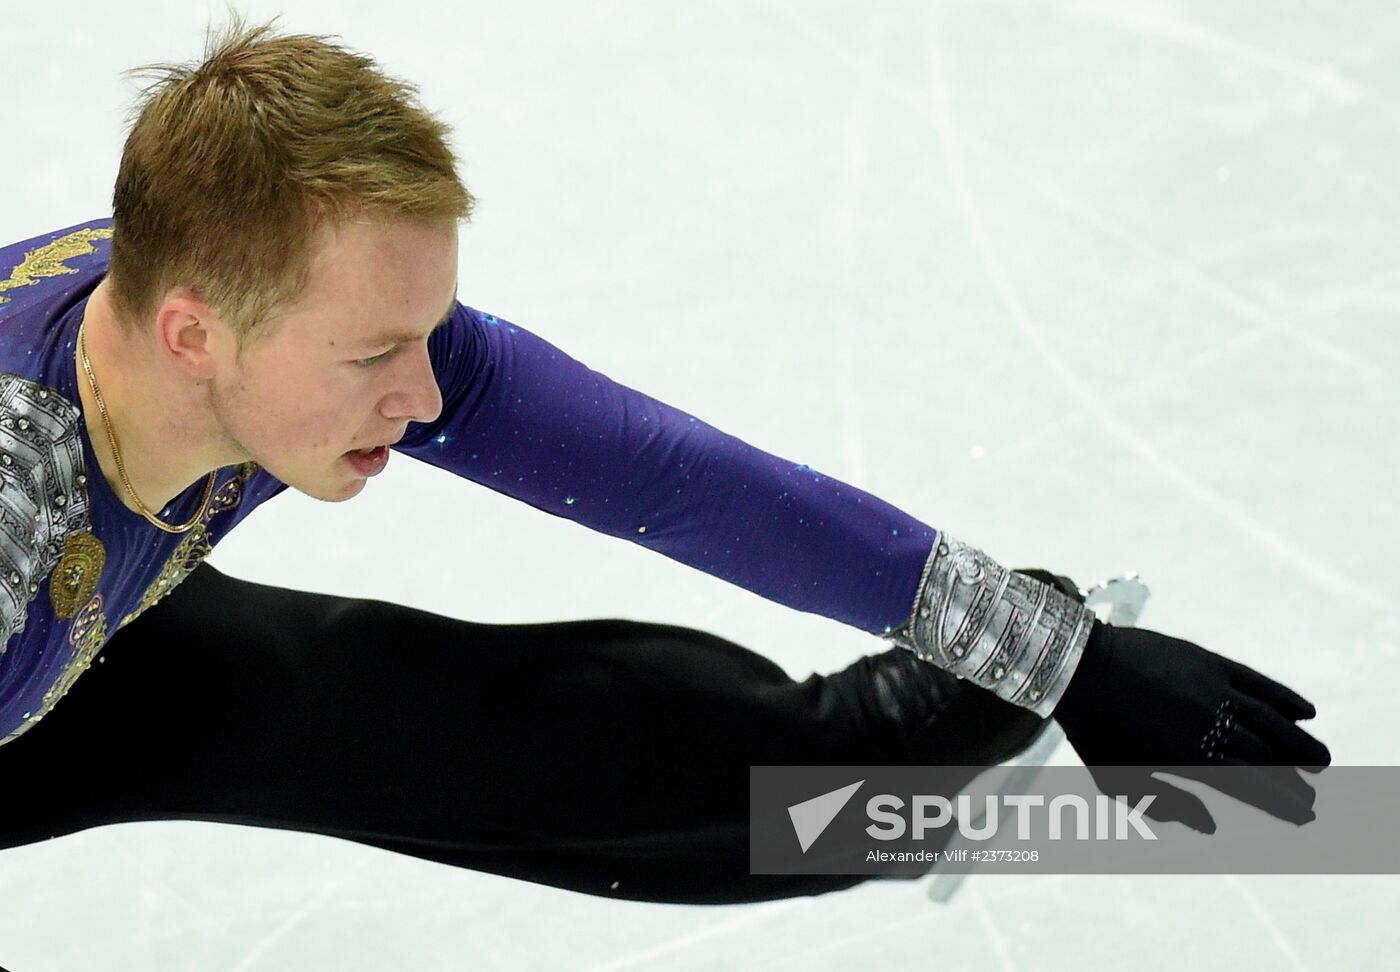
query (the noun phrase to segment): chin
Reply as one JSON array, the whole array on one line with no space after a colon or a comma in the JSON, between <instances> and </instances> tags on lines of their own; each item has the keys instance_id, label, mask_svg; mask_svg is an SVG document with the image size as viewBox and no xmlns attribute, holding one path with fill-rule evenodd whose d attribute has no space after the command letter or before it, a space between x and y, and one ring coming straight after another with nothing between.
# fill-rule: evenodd
<instances>
[{"instance_id":1,"label":"chin","mask_svg":"<svg viewBox=\"0 0 1400 972\"><path fill-rule=\"evenodd\" d=\"M346 486L339 496L332 500L334 502L342 502L350 499L360 494L367 485L367 480L363 479L357 479Z\"/></svg>"},{"instance_id":2,"label":"chin","mask_svg":"<svg viewBox=\"0 0 1400 972\"><path fill-rule=\"evenodd\" d=\"M333 503L346 501L358 495L366 487L367 479L355 477L347 481L343 480L303 485L299 483L287 481L290 487L314 499Z\"/></svg>"},{"instance_id":3,"label":"chin","mask_svg":"<svg viewBox=\"0 0 1400 972\"><path fill-rule=\"evenodd\" d=\"M329 490L316 497L329 502L343 502L360 494L367 484L367 480L358 478L348 483L345 483L335 490Z\"/></svg>"}]
</instances>

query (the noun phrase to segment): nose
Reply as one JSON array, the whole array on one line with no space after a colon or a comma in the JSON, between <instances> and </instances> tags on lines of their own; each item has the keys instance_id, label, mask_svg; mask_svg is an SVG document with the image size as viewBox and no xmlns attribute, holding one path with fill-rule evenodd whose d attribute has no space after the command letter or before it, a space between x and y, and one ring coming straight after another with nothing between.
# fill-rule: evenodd
<instances>
[{"instance_id":1,"label":"nose","mask_svg":"<svg viewBox=\"0 0 1400 972\"><path fill-rule=\"evenodd\" d=\"M433 370L426 340L402 350L396 363L399 367L393 369L393 387L381 402L380 411L384 417L392 420L424 423L434 421L442 412L442 398Z\"/></svg>"}]
</instances>

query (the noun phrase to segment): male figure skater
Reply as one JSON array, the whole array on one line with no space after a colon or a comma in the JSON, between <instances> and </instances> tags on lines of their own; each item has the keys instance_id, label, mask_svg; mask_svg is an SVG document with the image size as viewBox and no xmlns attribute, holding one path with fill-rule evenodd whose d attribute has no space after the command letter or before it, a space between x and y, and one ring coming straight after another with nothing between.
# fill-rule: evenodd
<instances>
[{"instance_id":1,"label":"male figure skater","mask_svg":"<svg viewBox=\"0 0 1400 972\"><path fill-rule=\"evenodd\" d=\"M0 822L0 848L121 820L201 819L312 831L583 892L654 901L732 902L829 891L861 878L747 874L747 771L750 764L901 763L989 766L1015 755L1054 717L1088 766L1230 765L1284 768L1260 806L1285 819L1308 820L1313 793L1296 768L1321 769L1330 754L1295 722L1315 714L1304 698L1260 674L1179 638L1098 623L1067 580L1044 571L1009 571L980 551L857 488L780 458L590 369L523 327L458 302L456 232L473 207L440 124L419 106L412 88L329 40L234 23L197 66L160 68L126 142L114 191L113 216L0 249L0 766L8 797ZM383 603L284 590L225 577L201 560L251 510L289 487L331 502L352 498L399 451L606 534L627 539L783 604L857 626L894 644L839 672L794 683L774 663L704 631L621 620L486 626ZM1114 778L1114 795L1154 789L1154 816L1202 825L1199 801L1146 775Z\"/></svg>"}]
</instances>

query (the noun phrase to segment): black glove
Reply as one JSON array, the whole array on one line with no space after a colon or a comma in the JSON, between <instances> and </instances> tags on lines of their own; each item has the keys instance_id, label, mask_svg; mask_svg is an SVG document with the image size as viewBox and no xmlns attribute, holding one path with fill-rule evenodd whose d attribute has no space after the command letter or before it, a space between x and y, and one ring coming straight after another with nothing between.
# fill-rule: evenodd
<instances>
[{"instance_id":1,"label":"black glove","mask_svg":"<svg viewBox=\"0 0 1400 972\"><path fill-rule=\"evenodd\" d=\"M1315 791L1296 771L1319 772L1332 761L1327 747L1294 723L1315 716L1315 707L1296 693L1248 667L1189 642L1144 629L1113 626L1096 620L1075 674L1052 714L1104 793L1136 801L1149 794L1157 797L1144 814L1161 822L1177 820L1203 833L1214 833L1215 825L1203 803L1190 793L1151 777L1155 768L1199 780L1279 818L1299 824L1312 820ZM1223 773L1220 767L1246 767Z\"/></svg>"}]
</instances>

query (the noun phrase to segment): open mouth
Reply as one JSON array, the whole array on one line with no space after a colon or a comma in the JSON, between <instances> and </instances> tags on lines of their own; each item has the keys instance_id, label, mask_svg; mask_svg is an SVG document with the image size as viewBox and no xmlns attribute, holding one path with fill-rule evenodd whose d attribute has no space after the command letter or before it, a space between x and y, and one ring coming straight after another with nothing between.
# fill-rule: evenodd
<instances>
[{"instance_id":1,"label":"open mouth","mask_svg":"<svg viewBox=\"0 0 1400 972\"><path fill-rule=\"evenodd\" d=\"M343 455L358 474L366 477L378 474L387 463L390 449L388 445L381 445L363 449L353 450Z\"/></svg>"}]
</instances>

